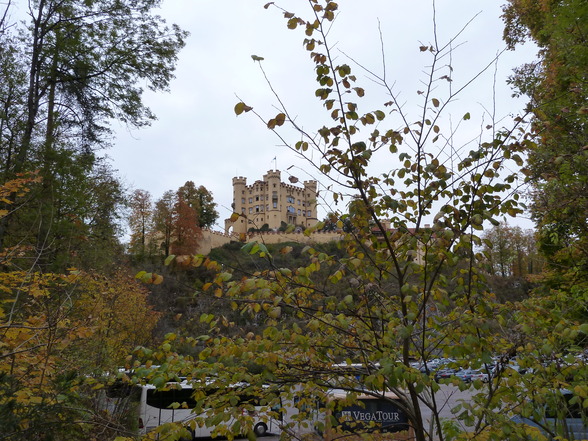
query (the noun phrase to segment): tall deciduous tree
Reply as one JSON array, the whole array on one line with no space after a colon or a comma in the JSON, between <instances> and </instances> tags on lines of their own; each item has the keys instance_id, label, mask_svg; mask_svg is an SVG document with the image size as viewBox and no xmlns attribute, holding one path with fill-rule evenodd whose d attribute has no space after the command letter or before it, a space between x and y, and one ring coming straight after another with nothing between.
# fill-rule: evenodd
<instances>
[{"instance_id":1,"label":"tall deciduous tree","mask_svg":"<svg viewBox=\"0 0 588 441\"><path fill-rule=\"evenodd\" d=\"M74 217L74 222L85 222L86 214L57 208L62 202L72 198L72 193L90 199L92 185L88 182L69 193L61 183L74 166L78 177L89 176L100 171L100 162L95 151L107 145L110 133L109 122L115 119L132 126L140 127L149 123L154 117L141 100L144 85L155 91L166 90L173 75L177 54L183 45L186 34L176 26L167 26L163 20L151 11L160 3L156 0L124 1L104 0L88 2L77 1L31 0L29 4L29 21L25 27L15 24L0 36L6 45L0 53L2 66L12 65L11 69L2 70L0 98L5 111L0 128L0 162L3 182L25 170L40 169L44 181L36 190L35 205L40 217L8 215L0 221L0 246L9 246L14 236L29 231L36 234L26 239L40 256L40 263L52 262L53 252L47 252L47 246L62 238L63 230L54 223ZM70 252L79 253L78 249L70 248Z\"/></svg>"},{"instance_id":2,"label":"tall deciduous tree","mask_svg":"<svg viewBox=\"0 0 588 441\"><path fill-rule=\"evenodd\" d=\"M199 240L201 236L201 230L198 224L198 219L196 210L189 205L178 192L178 197L174 207L173 218L173 238L171 244L171 253L179 255L187 255L196 253Z\"/></svg>"},{"instance_id":3,"label":"tall deciduous tree","mask_svg":"<svg viewBox=\"0 0 588 441\"><path fill-rule=\"evenodd\" d=\"M178 189L178 196L182 198L190 207L194 209L197 215L198 225L201 228L207 228L213 226L218 218L218 213L216 210L216 204L213 199L212 193L203 186L196 187L193 181L187 181L183 186Z\"/></svg>"},{"instance_id":4,"label":"tall deciduous tree","mask_svg":"<svg viewBox=\"0 0 588 441\"><path fill-rule=\"evenodd\" d=\"M169 256L173 232L173 222L175 199L175 195L173 191L170 190L165 192L161 198L155 203L155 210L153 218L155 233L155 240L160 241L160 246L165 256Z\"/></svg>"},{"instance_id":5,"label":"tall deciduous tree","mask_svg":"<svg viewBox=\"0 0 588 441\"><path fill-rule=\"evenodd\" d=\"M536 274L540 272L542 268L537 249L534 230L524 230L517 226L510 226L503 222L498 225L488 230L483 234L484 244L483 248L487 259L488 267L488 271L492 274L497 274L503 277L511 276L520 277L524 277L530 274Z\"/></svg>"},{"instance_id":6,"label":"tall deciduous tree","mask_svg":"<svg viewBox=\"0 0 588 441\"><path fill-rule=\"evenodd\" d=\"M516 93L528 96L530 108L534 116L534 144L529 144L529 166L532 172L534 188L532 195L533 214L539 225L544 250L551 259L563 257L558 251L574 254L568 260L573 263L580 256L584 265L588 260L587 248L588 234L588 82L586 75L588 67L588 4L581 0L573 0L562 2L547 0L538 1L518 0L509 0L504 8L505 38L512 48L529 40L539 47L539 59L520 67L512 78ZM563 265L562 260L555 265Z\"/></svg>"},{"instance_id":7,"label":"tall deciduous tree","mask_svg":"<svg viewBox=\"0 0 588 441\"><path fill-rule=\"evenodd\" d=\"M153 230L153 219L154 215L153 204L151 199L151 195L148 191L137 189L131 194L130 201L130 208L131 210L128 221L131 232L130 242L129 245L131 253L143 255L148 254L147 249L153 241L151 237Z\"/></svg>"}]
</instances>

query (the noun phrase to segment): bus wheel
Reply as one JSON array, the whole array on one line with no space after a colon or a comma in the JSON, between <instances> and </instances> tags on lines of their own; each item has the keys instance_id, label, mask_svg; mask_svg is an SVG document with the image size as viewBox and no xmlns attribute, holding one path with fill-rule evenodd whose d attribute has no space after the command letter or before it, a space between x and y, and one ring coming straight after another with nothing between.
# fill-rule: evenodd
<instances>
[{"instance_id":1,"label":"bus wheel","mask_svg":"<svg viewBox=\"0 0 588 441\"><path fill-rule=\"evenodd\" d=\"M268 429L266 424L264 423L257 423L259 424L255 425L254 430L255 435L259 437L266 435Z\"/></svg>"}]
</instances>

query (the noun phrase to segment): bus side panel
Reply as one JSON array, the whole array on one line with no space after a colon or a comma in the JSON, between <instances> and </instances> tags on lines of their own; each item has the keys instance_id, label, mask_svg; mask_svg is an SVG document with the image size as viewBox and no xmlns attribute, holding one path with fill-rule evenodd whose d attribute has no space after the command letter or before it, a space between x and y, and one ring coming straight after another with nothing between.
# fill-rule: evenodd
<instances>
[{"instance_id":1,"label":"bus side panel","mask_svg":"<svg viewBox=\"0 0 588 441\"><path fill-rule=\"evenodd\" d=\"M150 432L159 426L166 423L189 421L193 415L191 409L182 407L175 409L172 407L173 403L177 403L181 404L190 399L192 390L187 388L179 390L174 389L170 390L162 391L147 387L143 387L143 391L144 395L141 400L141 413L144 426L144 433Z\"/></svg>"}]
</instances>

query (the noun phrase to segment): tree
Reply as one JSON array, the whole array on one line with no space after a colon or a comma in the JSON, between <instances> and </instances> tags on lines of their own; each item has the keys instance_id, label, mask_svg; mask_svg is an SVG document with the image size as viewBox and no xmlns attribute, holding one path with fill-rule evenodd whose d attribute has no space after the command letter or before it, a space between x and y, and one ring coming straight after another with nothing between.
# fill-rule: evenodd
<instances>
[{"instance_id":1,"label":"tree","mask_svg":"<svg viewBox=\"0 0 588 441\"><path fill-rule=\"evenodd\" d=\"M190 207L194 209L197 215L198 225L201 228L207 228L213 226L218 218L218 213L216 210L216 204L213 200L212 193L207 190L204 186L199 186L197 189L193 181L187 181L183 186L178 189L178 194Z\"/></svg>"},{"instance_id":2,"label":"tree","mask_svg":"<svg viewBox=\"0 0 588 441\"><path fill-rule=\"evenodd\" d=\"M529 274L539 273L541 269L535 238L535 232L531 230L523 230L517 226L510 226L504 222L501 223L488 230L483 234L484 244L483 249L487 259L489 273L494 274L498 274L504 277L510 276L523 277Z\"/></svg>"},{"instance_id":3,"label":"tree","mask_svg":"<svg viewBox=\"0 0 588 441\"><path fill-rule=\"evenodd\" d=\"M98 276L94 274L74 273L67 275L13 272L0 273L0 287L3 293L0 302L2 341L0 356L0 387L3 392L0 401L0 414L9 424L3 426L2 439L11 440L48 439L40 434L51 434L52 439L66 439L86 437L93 431L99 433L104 430L103 419L89 400L93 391L103 386L104 373L124 364L127 355L138 345L143 345L152 343L151 334L159 316L148 305L146 292L133 277L121 272L111 277Z\"/></svg>"},{"instance_id":4,"label":"tree","mask_svg":"<svg viewBox=\"0 0 588 441\"><path fill-rule=\"evenodd\" d=\"M585 42L588 31L588 6L584 1L573 0L564 2L546 1L536 2L521 0L510 0L504 8L505 38L512 48L530 39L539 47L539 60L522 66L516 71L511 80L517 94L529 97L529 107L533 113L533 143L528 143L529 167L532 173L534 189L531 195L533 215L537 221L544 250L552 247L547 256L555 256L558 249L564 249L582 256L582 261L586 262L586 239L588 235L588 185L587 174L588 143L587 114L588 86L585 73L588 66L588 47Z\"/></svg>"},{"instance_id":5,"label":"tree","mask_svg":"<svg viewBox=\"0 0 588 441\"><path fill-rule=\"evenodd\" d=\"M10 246L15 238L31 232L26 239L41 258L41 263L53 262L54 252L46 247L63 238L62 226L55 226L54 222L84 222L84 213L63 210L57 207L71 195L61 183L73 168L77 177L90 176L103 170L101 161L95 152L107 145L110 134L109 123L114 119L137 128L149 123L154 117L141 100L144 85L155 91L166 90L172 77L177 54L183 45L186 34L176 26L167 27L162 19L151 12L158 2L152 0L122 1L103 0L94 2L39 0L30 2L29 14L30 22L26 28L13 24L6 26L0 37L4 43L0 63L11 68L2 71L0 98L4 109L0 127L2 182L11 179L18 173L39 168L43 181L36 191L35 208L40 217L12 214L0 220L0 246ZM80 186L74 192L79 195L85 189L84 197L90 198L92 183L87 182ZM5 12L12 6L8 3Z\"/></svg>"},{"instance_id":6,"label":"tree","mask_svg":"<svg viewBox=\"0 0 588 441\"><path fill-rule=\"evenodd\" d=\"M150 234L153 229L152 223L154 214L151 199L151 195L148 191L137 189L131 194L130 205L131 212L128 220L131 231L131 236L129 245L131 253L137 253L141 255L146 255L150 240Z\"/></svg>"},{"instance_id":7,"label":"tree","mask_svg":"<svg viewBox=\"0 0 588 441\"><path fill-rule=\"evenodd\" d=\"M165 192L162 197L155 204L155 211L153 219L154 227L155 231L160 235L155 237L155 240L161 240L161 248L166 258L170 253L170 248L172 240L173 228L173 216L175 200L174 192L170 190Z\"/></svg>"},{"instance_id":8,"label":"tree","mask_svg":"<svg viewBox=\"0 0 588 441\"><path fill-rule=\"evenodd\" d=\"M96 434L104 430L104 420L87 399L102 385L100 377L115 366L121 366L132 349L138 345L149 344L158 316L147 303L147 292L135 279L121 270L108 277L73 270L66 274L44 273L21 270L17 257L23 253L16 247L5 251L0 257L0 332L2 336L0 344L0 422L2 426L1 438L7 440L48 439L45 434L56 440L87 437L97 427ZM0 197L11 207L22 208L31 185L41 178L30 174L0 186ZM7 215L7 211L0 211L0 217Z\"/></svg>"},{"instance_id":9,"label":"tree","mask_svg":"<svg viewBox=\"0 0 588 441\"><path fill-rule=\"evenodd\" d=\"M505 221L485 231L482 236L483 244L481 248L484 258L481 263L484 270L488 273L487 278L489 289L502 301L513 301L527 298L531 290L536 284L536 277L541 272L544 260L540 258L535 236L536 232L532 230L524 230L517 226L510 226Z\"/></svg>"},{"instance_id":10,"label":"tree","mask_svg":"<svg viewBox=\"0 0 588 441\"><path fill-rule=\"evenodd\" d=\"M588 31L588 6L586 2L573 0L564 2L511 0L504 6L505 39L512 47L530 40L539 47L538 60L524 65L517 69L511 80L516 93L529 98L528 107L533 111L533 130L529 137L532 142L527 143L528 165L532 177L531 210L538 227L537 241L539 250L545 261L544 271L533 279L538 285L534 292L541 307L565 310L567 319L587 322L585 303L588 288L586 284L588 263L588 178L588 123L587 114L588 85L585 72L588 67L588 47L585 42ZM576 344L586 348L585 334L576 337Z\"/></svg>"},{"instance_id":11,"label":"tree","mask_svg":"<svg viewBox=\"0 0 588 441\"><path fill-rule=\"evenodd\" d=\"M213 224L219 215L214 208L216 204L212 201L212 195L202 186L197 188L192 181L188 181L176 191L166 191L161 199L156 202L153 217L153 232L152 242L160 242L165 256L171 254L191 254L196 251L201 235L201 229ZM205 216L205 221L200 221L200 215Z\"/></svg>"},{"instance_id":12,"label":"tree","mask_svg":"<svg viewBox=\"0 0 588 441\"><path fill-rule=\"evenodd\" d=\"M171 253L179 255L195 254L199 239L201 236L201 231L198 225L198 219L195 209L185 202L182 196L178 193L177 201L174 207L173 222L173 240L171 243Z\"/></svg>"}]
</instances>

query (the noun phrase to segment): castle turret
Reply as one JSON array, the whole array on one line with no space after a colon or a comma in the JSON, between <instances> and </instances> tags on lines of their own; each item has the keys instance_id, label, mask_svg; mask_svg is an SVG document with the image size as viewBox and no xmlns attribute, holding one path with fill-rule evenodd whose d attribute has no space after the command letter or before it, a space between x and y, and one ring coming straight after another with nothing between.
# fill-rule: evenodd
<instances>
[{"instance_id":1,"label":"castle turret","mask_svg":"<svg viewBox=\"0 0 588 441\"><path fill-rule=\"evenodd\" d=\"M233 199L232 208L234 213L240 214L244 214L246 210L246 203L245 196L247 179L244 177L235 177L232 179L233 187ZM232 228L232 233L243 233L247 230L246 221L243 217L239 217L235 222L228 219L225 220L225 233L229 233Z\"/></svg>"},{"instance_id":2,"label":"castle turret","mask_svg":"<svg viewBox=\"0 0 588 441\"><path fill-rule=\"evenodd\" d=\"M312 180L310 181L304 181L305 204L307 211L306 222L306 226L309 227L317 223L318 221L317 214L318 194L317 185L317 181Z\"/></svg>"}]
</instances>

